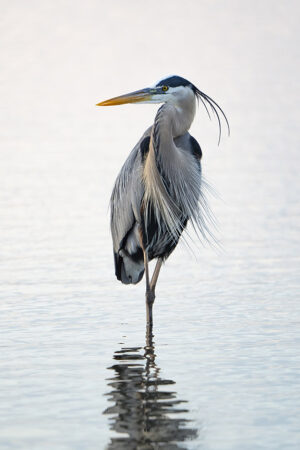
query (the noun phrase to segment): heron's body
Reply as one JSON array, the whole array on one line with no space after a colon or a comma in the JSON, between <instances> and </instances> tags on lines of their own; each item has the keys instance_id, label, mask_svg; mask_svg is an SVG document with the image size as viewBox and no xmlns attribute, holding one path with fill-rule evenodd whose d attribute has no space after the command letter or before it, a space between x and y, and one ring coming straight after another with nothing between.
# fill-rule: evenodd
<instances>
[{"instance_id":1,"label":"heron's body","mask_svg":"<svg viewBox=\"0 0 300 450\"><path fill-rule=\"evenodd\" d=\"M144 272L144 260L141 246L139 226L141 226L144 246L147 250L149 261L155 258L161 258L165 260L176 247L181 233L185 227L191 215L189 208L185 208L186 198L190 197L189 203L194 203L197 207L201 189L201 148L195 139L188 133L174 139L174 150L169 156L177 171L184 171L189 167L187 176L179 191L174 190L170 177L159 160L159 156L155 154L152 136L153 126L146 132L131 152L118 177L111 198L111 224L114 250L116 277L126 284L139 282ZM154 177L157 191L163 196L172 198L175 221L168 224L166 218L155 204L155 198L151 194L151 181ZM126 205L126 209L120 208L120 204ZM188 165L182 164L182 160L187 161Z\"/></svg>"},{"instance_id":2,"label":"heron's body","mask_svg":"<svg viewBox=\"0 0 300 450\"><path fill-rule=\"evenodd\" d=\"M185 79L176 76L160 81L155 87L112 99L100 104L107 105L141 101L146 102L164 103L158 110L153 125L147 129L128 157L116 181L111 198L111 227L116 277L126 284L139 282L146 270L146 289L148 320L152 322L152 304L155 297L154 292L161 264L169 256L176 246L181 235L189 220L204 234L205 227L205 200L203 194L201 175L201 158L202 154L199 144L188 132L195 115L197 97L204 103L203 99L212 107L220 122L216 107L223 113L216 103ZM148 261L158 258L157 265L150 284L148 268Z\"/></svg>"}]
</instances>

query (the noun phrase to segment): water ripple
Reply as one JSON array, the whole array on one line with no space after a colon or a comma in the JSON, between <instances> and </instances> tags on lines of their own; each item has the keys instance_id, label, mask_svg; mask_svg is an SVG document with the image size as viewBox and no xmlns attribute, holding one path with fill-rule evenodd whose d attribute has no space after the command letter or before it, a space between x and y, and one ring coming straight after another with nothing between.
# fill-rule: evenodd
<instances>
[{"instance_id":1,"label":"water ripple","mask_svg":"<svg viewBox=\"0 0 300 450\"><path fill-rule=\"evenodd\" d=\"M163 449L179 449L178 443L198 436L197 430L188 426L189 420L183 417L188 411L186 401L177 399L177 394L174 389L175 381L160 377L161 369L157 366L154 342L152 333L148 333L145 347L123 347L114 353L113 358L117 363L107 369L114 371L113 377L107 379L110 392L106 394L113 405L107 408L103 413L110 415L110 429L124 436L112 437L107 447L108 450L135 449L151 449L164 444Z\"/></svg>"}]
</instances>

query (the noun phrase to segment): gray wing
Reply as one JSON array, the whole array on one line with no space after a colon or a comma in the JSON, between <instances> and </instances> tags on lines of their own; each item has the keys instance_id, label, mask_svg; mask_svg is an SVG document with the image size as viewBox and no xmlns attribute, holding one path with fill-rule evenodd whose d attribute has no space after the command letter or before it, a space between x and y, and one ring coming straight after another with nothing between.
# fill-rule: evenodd
<instances>
[{"instance_id":1,"label":"gray wing","mask_svg":"<svg viewBox=\"0 0 300 450\"><path fill-rule=\"evenodd\" d=\"M140 145L150 136L152 126L144 134L140 140L133 149L124 164L116 180L111 197L110 203L111 217L111 229L115 261L116 276L124 282L126 277L121 274L122 259L123 255L120 250L124 248L123 253L129 256L135 254L139 243L136 237L137 222L140 222L140 208L142 199L144 194L143 179L143 152Z\"/></svg>"}]
</instances>

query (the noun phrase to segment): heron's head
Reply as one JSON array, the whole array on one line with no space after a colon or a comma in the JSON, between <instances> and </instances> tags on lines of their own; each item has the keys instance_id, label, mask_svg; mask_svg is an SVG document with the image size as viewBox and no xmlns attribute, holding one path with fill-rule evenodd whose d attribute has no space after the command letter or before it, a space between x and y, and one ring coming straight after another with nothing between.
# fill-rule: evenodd
<instances>
[{"instance_id":1,"label":"heron's head","mask_svg":"<svg viewBox=\"0 0 300 450\"><path fill-rule=\"evenodd\" d=\"M163 103L170 102L177 103L185 98L193 100L197 95L197 90L195 86L187 80L178 76L170 76L159 81L153 86L149 87L123 95L98 103L97 106L109 106L130 103Z\"/></svg>"},{"instance_id":2,"label":"heron's head","mask_svg":"<svg viewBox=\"0 0 300 450\"><path fill-rule=\"evenodd\" d=\"M200 100L203 104L210 118L209 108L216 115L219 126L219 141L221 134L221 125L220 114L222 115L226 122L229 132L229 124L224 112L218 104L211 98L198 89L196 86L189 81L179 76L174 75L165 78L156 83L154 86L146 88L123 95L106 100L97 104L97 106L108 106L125 104L130 103L172 103L178 106L186 102L195 102L195 100Z\"/></svg>"}]
</instances>

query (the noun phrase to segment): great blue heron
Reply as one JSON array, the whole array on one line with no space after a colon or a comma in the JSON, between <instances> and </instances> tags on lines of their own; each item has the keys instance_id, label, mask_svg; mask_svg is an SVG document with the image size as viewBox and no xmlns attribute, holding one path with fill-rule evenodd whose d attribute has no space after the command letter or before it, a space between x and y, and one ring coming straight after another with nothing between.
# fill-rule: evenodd
<instances>
[{"instance_id":1,"label":"great blue heron","mask_svg":"<svg viewBox=\"0 0 300 450\"><path fill-rule=\"evenodd\" d=\"M209 115L209 107L216 115L219 126L219 141L221 136L221 122L219 113L223 116L229 129L227 118L218 104L189 81L179 76L170 76L156 83L154 87L147 88L101 102L96 106L106 106L130 103L163 103L155 117L154 124L147 129L130 154L117 177L111 198L111 229L113 245L116 278L125 284L136 284L141 280L145 271L147 323L152 325L152 308L155 297L155 289L162 263L174 250L189 220L204 234L208 230L205 221L205 202L201 177L201 149L197 141L188 132L194 118L196 109L196 99L201 100ZM150 281L148 262L157 258L156 266Z\"/></svg>"}]
</instances>

